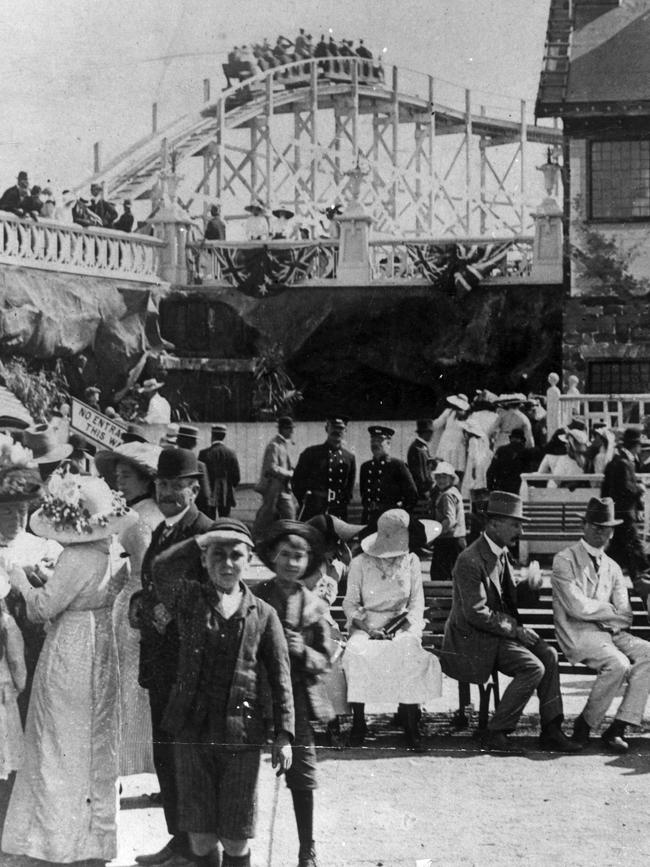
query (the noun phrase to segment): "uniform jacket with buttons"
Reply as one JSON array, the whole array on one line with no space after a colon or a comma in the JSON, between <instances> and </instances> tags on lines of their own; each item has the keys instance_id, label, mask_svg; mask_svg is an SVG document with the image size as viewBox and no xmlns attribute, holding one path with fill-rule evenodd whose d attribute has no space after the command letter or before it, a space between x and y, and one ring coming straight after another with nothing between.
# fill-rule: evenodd
<instances>
[{"instance_id":1,"label":"uniform jacket with buttons","mask_svg":"<svg viewBox=\"0 0 650 867\"><path fill-rule=\"evenodd\" d=\"M355 456L347 449L333 449L326 443L309 447L302 452L298 460L293 477L293 491L300 504L304 503L306 492L331 494L325 502L332 505L345 507L351 501L356 475L356 465ZM303 521L312 515L303 515Z\"/></svg>"},{"instance_id":2,"label":"uniform jacket with buttons","mask_svg":"<svg viewBox=\"0 0 650 867\"><path fill-rule=\"evenodd\" d=\"M280 621L272 607L253 595L242 582L243 599L239 609L233 616L241 619L240 640L235 670L228 697L226 724L226 737L229 744L264 744L264 726L259 709L258 692L258 665L263 663L270 688L276 732L283 730L294 736L294 710L288 649ZM179 653L177 671L161 726L173 735L192 735L193 710L200 682L201 667L211 609L208 577L196 555L199 550L195 540L191 539L175 546L156 559L153 571L158 596L176 623L179 639ZM191 570L178 568L184 560L200 565Z\"/></svg>"},{"instance_id":3,"label":"uniform jacket with buttons","mask_svg":"<svg viewBox=\"0 0 650 867\"><path fill-rule=\"evenodd\" d=\"M521 621L517 607L515 586L510 565L506 558L502 577L498 558L482 535L464 550L457 559L452 573L453 583L452 608L445 627L441 657L441 666L444 673L460 682L483 683L489 679L495 662L499 644L504 639L514 639Z\"/></svg>"},{"instance_id":4,"label":"uniform jacket with buttons","mask_svg":"<svg viewBox=\"0 0 650 867\"><path fill-rule=\"evenodd\" d=\"M554 558L552 579L554 625L559 644L568 659L575 663L594 656L594 650L602 645L605 631L617 633L632 626L632 610L624 577L618 564L604 553L601 557L598 573L586 548L580 542L559 552Z\"/></svg>"},{"instance_id":5,"label":"uniform jacket with buttons","mask_svg":"<svg viewBox=\"0 0 650 867\"><path fill-rule=\"evenodd\" d=\"M363 507L363 513L362 522L366 523L371 515L375 516L393 508L400 507L410 512L417 503L418 492L412 476L408 468L404 462L392 457L383 457L378 460L372 459L362 464L360 470L360 490Z\"/></svg>"}]
</instances>

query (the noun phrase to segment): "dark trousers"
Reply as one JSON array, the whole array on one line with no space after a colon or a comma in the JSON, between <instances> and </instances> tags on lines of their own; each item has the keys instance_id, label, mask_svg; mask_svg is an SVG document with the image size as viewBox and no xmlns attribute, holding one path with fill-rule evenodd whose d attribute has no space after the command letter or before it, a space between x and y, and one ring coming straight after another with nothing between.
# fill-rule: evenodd
<instances>
[{"instance_id":1,"label":"dark trousers","mask_svg":"<svg viewBox=\"0 0 650 867\"><path fill-rule=\"evenodd\" d=\"M642 543L638 535L634 518L630 516L623 516L623 523L615 527L612 538L607 549L607 554L618 563L621 568L627 570L631 580L635 581L639 573L647 570L649 566L648 559L644 551Z\"/></svg>"},{"instance_id":2,"label":"dark trousers","mask_svg":"<svg viewBox=\"0 0 650 867\"><path fill-rule=\"evenodd\" d=\"M536 689L539 700L540 721L543 728L563 713L559 679L558 656L556 651L540 639L534 647L530 649L518 642L503 638L499 643L496 661L496 668L513 679L503 694L500 702L487 728L492 731L512 732L515 728L526 704Z\"/></svg>"},{"instance_id":3,"label":"dark trousers","mask_svg":"<svg viewBox=\"0 0 650 867\"><path fill-rule=\"evenodd\" d=\"M439 537L434 543L432 553L430 572L431 581L452 581L452 571L457 558L466 545L465 537Z\"/></svg>"},{"instance_id":4,"label":"dark trousers","mask_svg":"<svg viewBox=\"0 0 650 867\"><path fill-rule=\"evenodd\" d=\"M174 737L160 727L168 699L168 690L163 694L155 690L149 689L149 696L152 726L153 746L153 760L159 783L163 809L169 833L173 836L179 835L178 818L178 799L174 752Z\"/></svg>"}]
</instances>

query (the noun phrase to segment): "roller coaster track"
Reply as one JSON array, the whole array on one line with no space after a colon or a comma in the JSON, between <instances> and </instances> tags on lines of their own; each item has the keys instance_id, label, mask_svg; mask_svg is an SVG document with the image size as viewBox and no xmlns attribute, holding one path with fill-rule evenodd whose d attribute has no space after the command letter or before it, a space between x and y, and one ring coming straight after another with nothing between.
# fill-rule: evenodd
<instances>
[{"instance_id":1,"label":"roller coaster track","mask_svg":"<svg viewBox=\"0 0 650 867\"><path fill-rule=\"evenodd\" d=\"M527 202L526 178L530 171L529 151L560 145L560 130L527 122L525 104L478 105L473 94L426 75L392 67L387 81L382 69L361 58L304 60L271 69L227 87L216 100L139 140L78 187L85 190L90 182L103 183L107 199L155 197L156 182L166 156L187 182L186 193L221 198L225 212L241 211L251 197L260 197L272 206L288 205L304 216L314 215L325 206L345 196L349 178L345 173L359 160L366 173L362 189L364 201L379 228L389 233L472 235L495 231L527 231L531 202Z\"/></svg>"}]
</instances>

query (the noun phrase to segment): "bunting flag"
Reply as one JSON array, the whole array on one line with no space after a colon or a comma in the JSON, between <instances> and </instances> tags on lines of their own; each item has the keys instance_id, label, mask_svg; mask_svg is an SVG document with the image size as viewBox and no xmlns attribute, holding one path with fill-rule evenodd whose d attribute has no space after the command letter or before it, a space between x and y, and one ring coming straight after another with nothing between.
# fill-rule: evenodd
<instances>
[{"instance_id":1,"label":"bunting flag","mask_svg":"<svg viewBox=\"0 0 650 867\"><path fill-rule=\"evenodd\" d=\"M297 243L285 246L274 246L263 244L257 247L243 248L224 246L214 247L220 270L221 279L248 295L256 297L278 294L288 287L302 282L311 277L325 278L333 276L335 269L335 251L330 247L316 243L300 244Z\"/></svg>"},{"instance_id":2,"label":"bunting flag","mask_svg":"<svg viewBox=\"0 0 650 867\"><path fill-rule=\"evenodd\" d=\"M498 243L487 243L465 244L461 242L446 244L407 244L406 249L416 274L429 280L433 286L453 292L455 290L470 291L480 284L481 280L506 259L507 253L514 243L506 241Z\"/></svg>"}]
</instances>

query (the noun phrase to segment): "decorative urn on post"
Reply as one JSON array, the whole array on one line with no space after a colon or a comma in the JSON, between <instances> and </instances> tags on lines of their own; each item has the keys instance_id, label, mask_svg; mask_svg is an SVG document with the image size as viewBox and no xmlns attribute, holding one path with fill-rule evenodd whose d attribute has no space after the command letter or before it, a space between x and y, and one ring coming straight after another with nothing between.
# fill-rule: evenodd
<instances>
[{"instance_id":1,"label":"decorative urn on post","mask_svg":"<svg viewBox=\"0 0 650 867\"><path fill-rule=\"evenodd\" d=\"M351 197L343 213L339 218L340 227L339 254L337 269L337 282L348 285L367 285L371 278L371 268L369 246L369 234L372 218L366 214L360 199L361 180L369 172L361 170L358 157L355 168L345 173L350 179Z\"/></svg>"},{"instance_id":2,"label":"decorative urn on post","mask_svg":"<svg viewBox=\"0 0 650 867\"><path fill-rule=\"evenodd\" d=\"M188 230L191 222L178 204L177 191L182 177L176 174L173 153L170 168L167 151L167 142L164 138L161 149L161 169L158 177L157 190L158 210L151 220L156 237L165 241L166 245L161 251L159 274L162 279L170 283L184 285L188 283L188 273L186 255L186 248L188 237Z\"/></svg>"}]
</instances>

